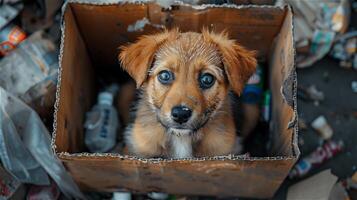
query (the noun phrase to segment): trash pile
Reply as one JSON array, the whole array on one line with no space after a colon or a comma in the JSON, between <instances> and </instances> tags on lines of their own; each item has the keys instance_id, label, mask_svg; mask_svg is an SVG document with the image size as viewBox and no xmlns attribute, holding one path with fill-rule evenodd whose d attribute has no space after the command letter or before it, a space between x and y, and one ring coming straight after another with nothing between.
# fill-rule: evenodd
<instances>
[{"instance_id":1,"label":"trash pile","mask_svg":"<svg viewBox=\"0 0 357 200\"><path fill-rule=\"evenodd\" d=\"M74 181L61 162L53 153L51 145L51 135L53 116L58 69L58 55L60 31L59 22L61 1L55 0L38 0L34 1L6 1L0 4L0 132L0 199L58 199L62 196L68 198L84 199L83 195Z\"/></svg>"},{"instance_id":2,"label":"trash pile","mask_svg":"<svg viewBox=\"0 0 357 200\"><path fill-rule=\"evenodd\" d=\"M303 0L299 1L291 0L277 0L275 4L280 6L286 4L291 5L294 11L294 37L297 53L297 67L302 68L308 67L328 54L339 61L341 67L357 69L356 52L356 30L347 30L351 19L351 1L347 0L337 0L327 1L323 0L317 1Z\"/></svg>"}]
</instances>

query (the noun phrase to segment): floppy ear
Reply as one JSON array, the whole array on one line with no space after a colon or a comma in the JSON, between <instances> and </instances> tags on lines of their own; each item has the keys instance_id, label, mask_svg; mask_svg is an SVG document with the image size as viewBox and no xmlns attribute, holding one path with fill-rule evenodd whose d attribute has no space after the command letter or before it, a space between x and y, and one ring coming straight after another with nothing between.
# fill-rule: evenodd
<instances>
[{"instance_id":1,"label":"floppy ear","mask_svg":"<svg viewBox=\"0 0 357 200\"><path fill-rule=\"evenodd\" d=\"M165 30L164 32L152 35L146 35L141 37L134 43L127 46L120 46L121 52L118 57L120 59L122 68L129 73L129 74L136 82L137 87L141 87L145 80L146 80L148 71L152 64L154 57L155 53L161 45L167 41L172 39L176 37L178 33L178 29L174 29L170 31Z\"/></svg>"},{"instance_id":2,"label":"floppy ear","mask_svg":"<svg viewBox=\"0 0 357 200\"><path fill-rule=\"evenodd\" d=\"M228 78L229 83L232 89L236 94L240 95L244 88L245 84L251 76L255 71L257 62L255 56L256 55L255 51L250 51L241 46L234 40L229 39L227 33L223 32L219 34L213 33L203 28L202 33L204 38L207 42L214 43L221 54L225 72Z\"/></svg>"}]
</instances>

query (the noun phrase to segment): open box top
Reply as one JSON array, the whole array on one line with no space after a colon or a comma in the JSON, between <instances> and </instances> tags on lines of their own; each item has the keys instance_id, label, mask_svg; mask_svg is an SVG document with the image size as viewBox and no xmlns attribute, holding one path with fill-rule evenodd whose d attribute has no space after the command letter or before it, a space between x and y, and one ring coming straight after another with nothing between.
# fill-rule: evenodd
<instances>
[{"instance_id":1,"label":"open box top","mask_svg":"<svg viewBox=\"0 0 357 200\"><path fill-rule=\"evenodd\" d=\"M64 163L76 181L83 189L101 191L116 191L123 189L138 192L158 191L176 194L256 197L265 198L273 196L300 154L297 144L296 77L294 62L294 55L292 13L289 7L221 5L206 5L192 6L178 2L169 9L164 9L150 1L130 3L123 1L115 1L108 3L93 3L89 1L67 1L63 8L63 17L60 56L60 71L56 97L54 129L52 143L54 151ZM84 148L83 125L85 114L95 102L96 93L95 80L96 73L94 69L105 70L107 66L120 66L117 57L120 45L135 41L138 36L161 31L163 27L171 28L179 27L182 32L189 31L200 32L203 26L216 31L227 30L230 36L249 49L258 51L259 57L269 62L269 85L272 92L272 119L270 123L271 145L269 157L222 156L187 159L143 159L125 155L106 153L90 153L82 152ZM137 22L144 22L144 27L136 26Z\"/></svg>"}]
</instances>

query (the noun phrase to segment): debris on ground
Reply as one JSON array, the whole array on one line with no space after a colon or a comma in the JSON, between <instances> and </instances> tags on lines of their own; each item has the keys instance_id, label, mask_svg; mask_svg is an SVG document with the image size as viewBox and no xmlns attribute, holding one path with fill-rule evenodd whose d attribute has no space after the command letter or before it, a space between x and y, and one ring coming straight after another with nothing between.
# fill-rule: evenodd
<instances>
[{"instance_id":1,"label":"debris on ground","mask_svg":"<svg viewBox=\"0 0 357 200\"><path fill-rule=\"evenodd\" d=\"M294 38L298 54L297 57L297 67L302 68L308 67L328 54L333 44L336 35L346 33L350 18L350 4L348 0L325 1L313 2L309 0L303 0L299 1L291 0L278 0L275 4L280 6L286 3L290 4L293 8L295 14L294 17Z\"/></svg>"},{"instance_id":2,"label":"debris on ground","mask_svg":"<svg viewBox=\"0 0 357 200\"><path fill-rule=\"evenodd\" d=\"M26 33L20 27L16 25L11 22L18 14L20 9L6 4L2 5L0 3L0 57L7 55L9 53L16 48L16 46L20 44L26 37ZM22 7L21 4L20 7Z\"/></svg>"},{"instance_id":3,"label":"debris on ground","mask_svg":"<svg viewBox=\"0 0 357 200\"><path fill-rule=\"evenodd\" d=\"M287 195L287 200L317 199L322 200L329 200L330 193L338 179L339 178L332 174L330 169L321 172L311 177L297 183L289 187Z\"/></svg>"},{"instance_id":4,"label":"debris on ground","mask_svg":"<svg viewBox=\"0 0 357 200\"><path fill-rule=\"evenodd\" d=\"M51 137L47 129L35 111L34 111L24 103L20 99L6 91L0 87L0 150L1 148L0 155L1 162L6 170L7 170L18 180L24 183L32 183L36 185L49 185L50 181L49 176L53 179L64 194L68 197L73 197L79 199L83 199L83 196L78 187L61 162L53 153L51 145Z\"/></svg>"},{"instance_id":5,"label":"debris on ground","mask_svg":"<svg viewBox=\"0 0 357 200\"><path fill-rule=\"evenodd\" d=\"M289 178L303 177L304 176L312 169L317 167L321 165L326 161L332 158L343 151L344 144L341 140L339 141L328 141L324 144L323 145L318 147L317 149L307 156L299 160L295 166L294 166L289 175Z\"/></svg>"},{"instance_id":6,"label":"debris on ground","mask_svg":"<svg viewBox=\"0 0 357 200\"><path fill-rule=\"evenodd\" d=\"M312 128L314 128L320 136L321 137L325 140L326 140L330 139L333 135L333 130L329 124L328 123L326 119L322 114L321 116L317 117L311 124Z\"/></svg>"},{"instance_id":7,"label":"debris on ground","mask_svg":"<svg viewBox=\"0 0 357 200\"><path fill-rule=\"evenodd\" d=\"M357 81L352 81L351 84L352 91L355 93L357 93Z\"/></svg>"},{"instance_id":8,"label":"debris on ground","mask_svg":"<svg viewBox=\"0 0 357 200\"><path fill-rule=\"evenodd\" d=\"M51 40L47 39L45 34L41 31L40 31L33 34L27 39L20 44L17 49L16 49L6 56L0 61L0 86L4 88L5 90L10 91L16 96L20 96L22 95L33 86L47 78L47 77L57 73L58 67L58 52L57 48Z\"/></svg>"},{"instance_id":9,"label":"debris on ground","mask_svg":"<svg viewBox=\"0 0 357 200\"><path fill-rule=\"evenodd\" d=\"M298 86L298 98L299 98L306 101L313 101L315 106L321 105L320 104L320 102L324 100L325 96L323 92L317 89L318 88L314 85L310 85L310 86L306 88L302 86Z\"/></svg>"},{"instance_id":10,"label":"debris on ground","mask_svg":"<svg viewBox=\"0 0 357 200\"><path fill-rule=\"evenodd\" d=\"M340 66L346 68L352 68L357 71L357 31L351 31L337 37L336 37L332 50L331 49L330 55L334 58L339 60L340 62Z\"/></svg>"}]
</instances>

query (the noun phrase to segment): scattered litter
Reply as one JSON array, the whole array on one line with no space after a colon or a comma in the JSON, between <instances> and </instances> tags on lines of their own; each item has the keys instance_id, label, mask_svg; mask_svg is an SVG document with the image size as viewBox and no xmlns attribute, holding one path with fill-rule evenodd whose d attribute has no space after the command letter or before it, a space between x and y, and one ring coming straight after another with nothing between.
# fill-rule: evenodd
<instances>
[{"instance_id":1,"label":"scattered litter","mask_svg":"<svg viewBox=\"0 0 357 200\"><path fill-rule=\"evenodd\" d=\"M4 88L5 90L10 91L17 96L21 96L31 87L47 78L47 77L57 73L58 67L58 52L56 47L53 42L45 38L45 34L41 31L33 34L27 39L18 46L18 48L13 51L5 57L0 61L0 86Z\"/></svg>"},{"instance_id":2,"label":"scattered litter","mask_svg":"<svg viewBox=\"0 0 357 200\"><path fill-rule=\"evenodd\" d=\"M10 96L7 98L7 92L0 87L0 139L0 159L5 169L9 171L15 178L23 183L28 183L40 185L48 185L50 182L46 172L37 161L29 149L25 145L22 140L26 138L26 134L34 135L37 134L42 134L39 129L34 129L33 134L31 129L32 127L28 127L26 122L37 121L34 123L41 123L37 118L33 119L27 119L30 115L25 113L17 104L20 101ZM29 113L34 113L31 109ZM33 124L28 124L30 126Z\"/></svg>"},{"instance_id":3,"label":"scattered litter","mask_svg":"<svg viewBox=\"0 0 357 200\"><path fill-rule=\"evenodd\" d=\"M19 27L11 23L7 25L2 29L0 31L0 56L4 56L8 54L13 50L17 47L16 46L20 44L26 37L26 33Z\"/></svg>"},{"instance_id":4,"label":"scattered litter","mask_svg":"<svg viewBox=\"0 0 357 200\"><path fill-rule=\"evenodd\" d=\"M326 161L332 158L338 154L339 153L343 151L344 144L342 140L337 142L333 141L329 141L324 144L324 145L317 148L317 149L307 156L303 158L299 161L297 163L291 171L289 175L289 178L302 177L307 174L310 170L319 166L322 164Z\"/></svg>"},{"instance_id":5,"label":"scattered litter","mask_svg":"<svg viewBox=\"0 0 357 200\"><path fill-rule=\"evenodd\" d=\"M314 85L312 85L307 88L305 88L301 86L298 87L298 98L299 98L306 101L314 101L315 106L316 105L319 105L319 102L324 100L324 93L322 91L318 90L316 86Z\"/></svg>"},{"instance_id":6,"label":"scattered litter","mask_svg":"<svg viewBox=\"0 0 357 200\"><path fill-rule=\"evenodd\" d=\"M319 101L323 101L324 99L324 94L323 92L318 90L315 85L311 85L311 86L307 88L307 92L312 100Z\"/></svg>"},{"instance_id":7,"label":"scattered litter","mask_svg":"<svg viewBox=\"0 0 357 200\"><path fill-rule=\"evenodd\" d=\"M353 92L357 93L357 81L352 81L351 86Z\"/></svg>"},{"instance_id":8,"label":"scattered litter","mask_svg":"<svg viewBox=\"0 0 357 200\"><path fill-rule=\"evenodd\" d=\"M311 125L319 134L322 138L326 140L331 138L333 134L333 131L331 127L327 122L327 121L325 117L321 115L312 122Z\"/></svg>"},{"instance_id":9,"label":"scattered litter","mask_svg":"<svg viewBox=\"0 0 357 200\"><path fill-rule=\"evenodd\" d=\"M330 53L330 55L334 58L339 60L340 62L340 66L346 68L352 68L356 70L357 70L357 31L352 31L337 37L334 43L334 45Z\"/></svg>"},{"instance_id":10,"label":"scattered litter","mask_svg":"<svg viewBox=\"0 0 357 200\"><path fill-rule=\"evenodd\" d=\"M339 0L332 2L320 1L317 3L310 0L303 0L299 1L291 0L277 0L276 5L280 6L286 3L290 4L293 8L294 12L294 22L295 26L294 33L294 38L298 52L299 52L297 59L297 67L303 68L311 65L329 53L337 33L344 33L347 29L349 23L350 13L350 5L348 0Z\"/></svg>"},{"instance_id":11,"label":"scattered litter","mask_svg":"<svg viewBox=\"0 0 357 200\"><path fill-rule=\"evenodd\" d=\"M0 4L0 57L6 55L14 49L16 48L16 46L26 38L26 34L25 33L21 28L15 25L11 22L18 14L22 6L22 3L21 5L16 7L5 4L4 5Z\"/></svg>"},{"instance_id":12,"label":"scattered litter","mask_svg":"<svg viewBox=\"0 0 357 200\"><path fill-rule=\"evenodd\" d=\"M44 200L46 199L51 200L55 200L59 199L60 195L60 191L55 183L52 181L50 185L47 186L43 186L31 185L28 192L26 200Z\"/></svg>"},{"instance_id":13,"label":"scattered litter","mask_svg":"<svg viewBox=\"0 0 357 200\"><path fill-rule=\"evenodd\" d=\"M330 169L328 169L300 182L297 183L289 187L287 195L287 200L309 200L307 199L329 200L330 193L334 186L338 178L334 175L332 174Z\"/></svg>"},{"instance_id":14,"label":"scattered litter","mask_svg":"<svg viewBox=\"0 0 357 200\"><path fill-rule=\"evenodd\" d=\"M55 102L55 98L57 79L57 72L52 75L47 77L42 81L36 84L30 88L22 95L20 95L20 99L21 99L38 113L42 120L48 120L52 118L53 112L53 106Z\"/></svg>"},{"instance_id":15,"label":"scattered litter","mask_svg":"<svg viewBox=\"0 0 357 200\"><path fill-rule=\"evenodd\" d=\"M37 183L37 185L48 185L50 182L46 173L53 179L64 194L68 197L73 197L77 199L84 199L81 192L56 155L54 155L51 146L51 140L49 132L41 121L38 115L29 107L20 100L0 87L0 138L0 154L3 166L20 180L27 183Z\"/></svg>"}]
</instances>

